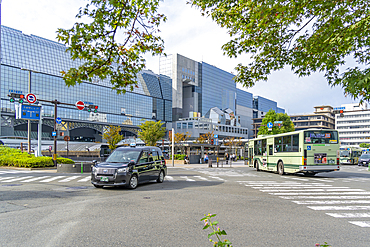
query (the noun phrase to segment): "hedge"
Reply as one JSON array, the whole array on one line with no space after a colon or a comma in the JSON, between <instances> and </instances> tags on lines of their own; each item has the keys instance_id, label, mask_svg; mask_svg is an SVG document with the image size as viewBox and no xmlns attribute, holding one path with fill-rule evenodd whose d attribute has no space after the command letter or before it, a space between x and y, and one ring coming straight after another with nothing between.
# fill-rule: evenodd
<instances>
[{"instance_id":1,"label":"hedge","mask_svg":"<svg viewBox=\"0 0 370 247\"><path fill-rule=\"evenodd\" d=\"M44 156L40 157L36 157L32 154L29 154L25 152L21 152L20 150L4 146L0 146L0 166L21 167L32 168L53 167L54 165L52 158ZM70 164L74 164L73 160L61 157L57 157L57 163Z\"/></svg>"}]
</instances>

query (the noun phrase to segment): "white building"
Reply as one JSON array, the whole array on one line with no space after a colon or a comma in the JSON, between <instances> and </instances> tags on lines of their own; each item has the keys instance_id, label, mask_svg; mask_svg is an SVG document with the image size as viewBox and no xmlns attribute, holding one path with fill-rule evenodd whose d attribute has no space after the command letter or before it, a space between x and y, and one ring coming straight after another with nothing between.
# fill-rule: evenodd
<instances>
[{"instance_id":1,"label":"white building","mask_svg":"<svg viewBox=\"0 0 370 247\"><path fill-rule=\"evenodd\" d=\"M360 104L357 103L353 104L344 104L339 107L334 108L335 116L335 126L339 133L340 142L342 146L358 146L362 143L370 143L370 109L368 109L366 103Z\"/></svg>"}]
</instances>

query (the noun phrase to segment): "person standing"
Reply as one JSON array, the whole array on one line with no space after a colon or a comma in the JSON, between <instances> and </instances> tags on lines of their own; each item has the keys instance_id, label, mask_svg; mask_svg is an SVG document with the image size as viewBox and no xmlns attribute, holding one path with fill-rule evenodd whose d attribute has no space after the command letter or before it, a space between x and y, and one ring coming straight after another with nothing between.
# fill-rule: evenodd
<instances>
[{"instance_id":1,"label":"person standing","mask_svg":"<svg viewBox=\"0 0 370 247\"><path fill-rule=\"evenodd\" d=\"M229 154L227 152L225 155L226 164L228 164L229 156Z\"/></svg>"}]
</instances>

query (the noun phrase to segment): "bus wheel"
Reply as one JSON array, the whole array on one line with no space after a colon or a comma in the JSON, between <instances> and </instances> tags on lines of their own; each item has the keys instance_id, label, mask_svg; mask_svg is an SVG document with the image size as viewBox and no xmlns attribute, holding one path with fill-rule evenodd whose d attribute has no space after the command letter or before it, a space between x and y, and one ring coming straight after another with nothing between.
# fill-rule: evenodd
<instances>
[{"instance_id":1,"label":"bus wheel","mask_svg":"<svg viewBox=\"0 0 370 247\"><path fill-rule=\"evenodd\" d=\"M278 174L280 175L284 175L284 166L282 162L283 161L279 161L277 167L278 165L277 170L278 168Z\"/></svg>"},{"instance_id":2,"label":"bus wheel","mask_svg":"<svg viewBox=\"0 0 370 247\"><path fill-rule=\"evenodd\" d=\"M255 166L257 171L260 171L259 166L259 164L257 160L255 162Z\"/></svg>"}]
</instances>

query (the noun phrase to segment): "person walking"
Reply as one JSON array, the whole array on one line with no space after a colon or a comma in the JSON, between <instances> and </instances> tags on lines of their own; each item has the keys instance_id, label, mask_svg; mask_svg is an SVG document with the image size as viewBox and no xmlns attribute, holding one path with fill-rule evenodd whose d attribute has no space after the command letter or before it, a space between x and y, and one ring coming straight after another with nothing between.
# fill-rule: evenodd
<instances>
[{"instance_id":1,"label":"person walking","mask_svg":"<svg viewBox=\"0 0 370 247\"><path fill-rule=\"evenodd\" d=\"M204 161L206 163L208 163L208 156L209 155L205 154Z\"/></svg>"},{"instance_id":2,"label":"person walking","mask_svg":"<svg viewBox=\"0 0 370 247\"><path fill-rule=\"evenodd\" d=\"M229 154L227 152L225 155L226 164L228 164L229 158Z\"/></svg>"}]
</instances>

